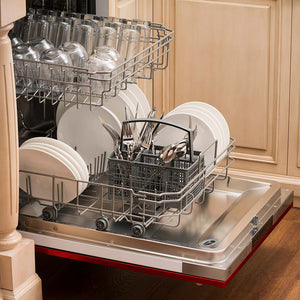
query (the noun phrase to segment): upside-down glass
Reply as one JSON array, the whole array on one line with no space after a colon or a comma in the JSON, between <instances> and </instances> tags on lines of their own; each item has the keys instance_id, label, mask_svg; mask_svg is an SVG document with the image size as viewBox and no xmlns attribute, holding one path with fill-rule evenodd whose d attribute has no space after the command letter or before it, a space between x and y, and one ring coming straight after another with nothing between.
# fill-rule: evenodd
<instances>
[{"instance_id":1,"label":"upside-down glass","mask_svg":"<svg viewBox=\"0 0 300 300\"><path fill-rule=\"evenodd\" d=\"M68 53L58 49L50 49L43 52L40 58L40 60L45 63L41 63L41 72L40 76L43 81L42 84L43 89L47 90L51 90L53 92L61 92L68 88L69 84L73 82L73 77L72 68L64 67L65 66L72 66L72 61Z\"/></svg>"},{"instance_id":2,"label":"upside-down glass","mask_svg":"<svg viewBox=\"0 0 300 300\"><path fill-rule=\"evenodd\" d=\"M80 44L76 42L69 42L62 44L59 49L64 51L69 54L70 57L72 61L72 65L76 67L85 67L86 63L88 59L88 54L84 47Z\"/></svg>"},{"instance_id":3,"label":"upside-down glass","mask_svg":"<svg viewBox=\"0 0 300 300\"><path fill-rule=\"evenodd\" d=\"M100 46L95 49L95 53L97 56L101 56L102 54L106 54L108 55L115 61L117 65L121 64L122 60L122 59L119 53L115 48L108 46Z\"/></svg>"},{"instance_id":4,"label":"upside-down glass","mask_svg":"<svg viewBox=\"0 0 300 300\"><path fill-rule=\"evenodd\" d=\"M100 56L94 53L89 59L87 63L87 67L89 72L93 73L90 79L86 78L85 80L91 87L92 94L101 96L104 91L105 93L103 94L104 98L109 98L115 92L111 88L116 84L116 80L115 76L114 71L117 65L115 61L108 55L104 55Z\"/></svg>"},{"instance_id":5,"label":"upside-down glass","mask_svg":"<svg viewBox=\"0 0 300 300\"><path fill-rule=\"evenodd\" d=\"M32 40L45 38L46 39L48 38L49 26L49 22L45 20L41 19L42 20L35 20L34 28L34 32L32 37L29 39Z\"/></svg>"},{"instance_id":6,"label":"upside-down glass","mask_svg":"<svg viewBox=\"0 0 300 300\"><path fill-rule=\"evenodd\" d=\"M72 36L72 41L80 43L86 50L89 55L91 55L93 51L94 31L93 27L89 25L85 24L78 24L76 25L75 25Z\"/></svg>"},{"instance_id":7,"label":"upside-down glass","mask_svg":"<svg viewBox=\"0 0 300 300\"><path fill-rule=\"evenodd\" d=\"M150 61L150 49L146 50L145 49L150 46L150 42L151 30L149 26L150 24L151 23L147 21L135 20L132 22L138 24L135 26L136 30L140 33L139 45L139 49L138 52L143 52L137 57L138 65L137 63L138 69L141 69L138 74L139 75L143 77L151 77L149 65Z\"/></svg>"},{"instance_id":8,"label":"upside-down glass","mask_svg":"<svg viewBox=\"0 0 300 300\"><path fill-rule=\"evenodd\" d=\"M61 45L69 41L70 41L71 31L71 26L69 23L63 22L59 22L58 25L56 38L55 47L59 47Z\"/></svg>"},{"instance_id":9,"label":"upside-down glass","mask_svg":"<svg viewBox=\"0 0 300 300\"><path fill-rule=\"evenodd\" d=\"M21 22L21 27L22 25L20 37L24 42L27 42L33 38L34 34L35 20L33 20L33 15L26 15Z\"/></svg>"},{"instance_id":10,"label":"upside-down glass","mask_svg":"<svg viewBox=\"0 0 300 300\"><path fill-rule=\"evenodd\" d=\"M134 25L124 25L121 29L118 41L118 45L117 49L123 59L126 60L130 59L138 53L139 49L140 34Z\"/></svg>"},{"instance_id":11,"label":"upside-down glass","mask_svg":"<svg viewBox=\"0 0 300 300\"><path fill-rule=\"evenodd\" d=\"M98 58L102 58L102 57L106 58L108 56L116 63L116 67L120 65L122 62L123 61L120 55L117 50L112 47L108 46L102 46L95 49L95 54ZM116 75L116 77L113 81L113 84L116 84L116 90L119 91L121 86L120 85L120 84L122 81L124 74L123 69L124 68L120 67L115 70L114 75Z\"/></svg>"},{"instance_id":12,"label":"upside-down glass","mask_svg":"<svg viewBox=\"0 0 300 300\"><path fill-rule=\"evenodd\" d=\"M54 45L55 45L56 41L58 26L58 22L54 21L50 21L49 24L48 40Z\"/></svg>"},{"instance_id":13,"label":"upside-down glass","mask_svg":"<svg viewBox=\"0 0 300 300\"><path fill-rule=\"evenodd\" d=\"M135 74L136 68L137 70L136 62L137 58L132 58L138 53L139 49L140 33L137 31L134 25L124 25L121 29L118 41L118 47L117 49L121 56L121 57L124 61L128 61L124 65L124 78L122 79L130 78L132 79Z\"/></svg>"},{"instance_id":14,"label":"upside-down glass","mask_svg":"<svg viewBox=\"0 0 300 300\"><path fill-rule=\"evenodd\" d=\"M37 39L33 41L30 42L30 46L35 50L41 55L44 51L55 48L54 47L54 45L48 40L43 38L41 39Z\"/></svg>"},{"instance_id":15,"label":"upside-down glass","mask_svg":"<svg viewBox=\"0 0 300 300\"><path fill-rule=\"evenodd\" d=\"M13 48L21 44L23 44L23 42L20 38L16 37L14 37L11 39L11 43Z\"/></svg>"},{"instance_id":16,"label":"upside-down glass","mask_svg":"<svg viewBox=\"0 0 300 300\"><path fill-rule=\"evenodd\" d=\"M117 33L116 29L111 27L105 26L101 27L100 26L95 39L95 45L94 49L96 49L99 47L103 46L107 46L111 47L116 48L117 34Z\"/></svg>"},{"instance_id":17,"label":"upside-down glass","mask_svg":"<svg viewBox=\"0 0 300 300\"><path fill-rule=\"evenodd\" d=\"M19 44L13 48L13 58L15 59L14 64L15 73L16 81L16 88L17 92L27 93L27 92L31 93L36 91L37 87L38 77L38 72L37 61L39 61L39 56L38 52L33 49L33 48L26 44Z\"/></svg>"}]
</instances>

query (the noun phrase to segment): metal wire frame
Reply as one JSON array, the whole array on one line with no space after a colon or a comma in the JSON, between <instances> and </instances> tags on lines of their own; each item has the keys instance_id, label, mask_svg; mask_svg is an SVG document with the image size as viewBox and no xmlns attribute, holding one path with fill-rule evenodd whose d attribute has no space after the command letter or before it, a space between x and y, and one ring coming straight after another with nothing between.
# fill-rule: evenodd
<instances>
[{"instance_id":1,"label":"metal wire frame","mask_svg":"<svg viewBox=\"0 0 300 300\"><path fill-rule=\"evenodd\" d=\"M27 199L27 202L37 201L45 207L50 206L54 207L58 212L61 208L66 207L75 209L77 215L82 215L88 212L94 212L98 217L104 216L115 222L119 222L123 220L133 224L140 223L146 228L152 224L160 224L171 227L178 226L181 220L181 216L192 213L194 203L200 204L205 200L205 195L211 188L215 180L228 178L228 167L233 163L234 159L230 157L230 153L235 149L234 143L235 139L231 138L228 147L217 156L217 141L213 142L201 155L202 157L211 147L215 147L215 155L213 161L192 178L179 192L166 192L160 193L140 191L136 192L130 188L111 185L106 183L105 170L103 163L99 163L100 167L97 170L98 174L93 174L88 182L84 181L39 173L20 170L20 173L26 174L26 194L21 192L21 199ZM33 196L31 181L33 176L42 176L48 178L51 183L51 199L38 199ZM64 182L71 182L75 182L77 194L73 201L66 203L63 198L64 192ZM211 166L218 166L221 160L225 160L226 164L214 175ZM85 183L89 186L83 193L79 194L79 184ZM226 158L222 158L226 152Z\"/></svg>"},{"instance_id":2,"label":"metal wire frame","mask_svg":"<svg viewBox=\"0 0 300 300\"><path fill-rule=\"evenodd\" d=\"M149 26L151 30L151 35L149 38L149 46L117 66L114 70L110 71L89 72L87 69L69 66L53 64L46 62L14 59L15 67L23 70L17 73L16 79L17 97L24 96L29 101L37 97L42 102L49 99L53 105L62 100L67 105L68 103L85 104L91 106L102 106L104 98L116 96L119 90L123 90L127 88L127 83L139 78L148 79L152 79L153 71L166 69L169 61L168 57L170 49L169 45L172 40L173 31L160 24L149 22ZM102 92L97 92L93 87L100 84L103 88ZM127 23L132 23L132 20L127 20ZM33 73L29 70L35 70Z\"/></svg>"}]
</instances>

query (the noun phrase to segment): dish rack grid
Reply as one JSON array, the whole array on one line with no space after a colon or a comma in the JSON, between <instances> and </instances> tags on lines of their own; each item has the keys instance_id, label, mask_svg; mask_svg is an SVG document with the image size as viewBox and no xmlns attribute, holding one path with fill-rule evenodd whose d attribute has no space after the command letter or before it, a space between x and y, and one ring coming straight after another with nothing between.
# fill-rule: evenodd
<instances>
[{"instance_id":1,"label":"dish rack grid","mask_svg":"<svg viewBox=\"0 0 300 300\"><path fill-rule=\"evenodd\" d=\"M195 152L196 158L195 163L199 165L199 171L177 192L146 191L140 190L137 191L132 188L121 185L109 184L106 169L106 152L97 158L96 157L94 167L90 170L90 178L88 182L44 174L20 170L26 177L26 192L20 190L20 202L23 207L28 204L37 202L43 207L42 214L43 219L47 221L59 222L59 214L66 213L77 216L82 216L87 215L95 219L94 228L98 230L109 230L110 222L125 222L133 224L131 228L133 236L138 237L142 237L148 227L152 224L158 224L171 227L175 227L179 226L181 220L181 216L191 214L195 203L202 204L205 200L206 194L213 192L215 180L230 180L228 173L228 168L235 160L229 155L235 148L235 139L230 137L230 142L226 148L217 156L218 144L216 140L210 145L200 154ZM38 199L33 196L31 181L31 176L42 176L48 178L52 193L52 199ZM76 198L70 202L65 203L63 198L64 182L73 182L77 192ZM214 159L207 165L203 167L203 159L205 155L210 149L214 149ZM85 182L88 186L83 193L79 194L79 185ZM217 172L213 173L214 168ZM224 162L221 167L221 161Z\"/></svg>"},{"instance_id":2,"label":"dish rack grid","mask_svg":"<svg viewBox=\"0 0 300 300\"><path fill-rule=\"evenodd\" d=\"M49 99L53 104L63 100L65 104L72 103L89 105L90 107L103 105L103 99L116 96L120 90L125 90L127 87L127 83L135 81L138 79L153 79L153 71L166 69L169 62L170 43L173 39L173 30L167 28L160 24L148 21L147 23L150 29L150 36L140 36L141 41L145 41L149 45L130 58L129 58L110 71L104 71L90 72L84 68L47 63L47 62L27 60L23 59L14 59L14 66L23 71L17 73L16 80L17 99L23 95L29 101L37 97L42 102ZM114 21L119 27L117 31L119 32L121 24L135 24L136 20L113 18ZM81 19L92 18L100 18L93 15L86 15L82 14ZM101 92L95 92L95 86L101 86ZM109 21L111 17L99 17ZM64 15L64 11L57 14ZM34 68L35 72L31 71Z\"/></svg>"}]
</instances>

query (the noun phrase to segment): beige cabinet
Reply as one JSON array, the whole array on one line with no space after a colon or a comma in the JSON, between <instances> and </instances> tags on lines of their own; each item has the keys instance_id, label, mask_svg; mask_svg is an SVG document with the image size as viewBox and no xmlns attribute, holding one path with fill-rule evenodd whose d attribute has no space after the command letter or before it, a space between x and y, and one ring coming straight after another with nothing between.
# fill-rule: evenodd
<instances>
[{"instance_id":1,"label":"beige cabinet","mask_svg":"<svg viewBox=\"0 0 300 300\"><path fill-rule=\"evenodd\" d=\"M287 141L289 100L290 44L291 34L291 0L263 1L214 1L192 0L179 0L175 1L167 1L169 6L164 10L169 12L169 23L175 30L174 51L172 61L174 73L164 87L170 91L169 108L188 101L202 101L212 104L223 113L229 124L232 136L236 138L235 164L236 168L281 174L286 174Z\"/></svg>"}]
</instances>

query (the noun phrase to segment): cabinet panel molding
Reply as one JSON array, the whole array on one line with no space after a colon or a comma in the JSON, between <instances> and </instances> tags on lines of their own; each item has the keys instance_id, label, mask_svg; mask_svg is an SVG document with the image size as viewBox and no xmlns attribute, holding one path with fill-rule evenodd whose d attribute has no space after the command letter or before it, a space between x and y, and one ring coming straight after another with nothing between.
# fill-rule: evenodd
<instances>
[{"instance_id":1,"label":"cabinet panel molding","mask_svg":"<svg viewBox=\"0 0 300 300\"><path fill-rule=\"evenodd\" d=\"M237 148L233 155L236 157L235 167L243 169L274 173L286 174L287 144L289 97L290 50L291 40L291 0L263 1L250 0L232 1L178 0L163 1L155 0L154 19L157 15L161 21L167 21L175 31L175 42L170 54L170 64L169 73L165 73L168 79L160 78L160 83L155 82L155 87L162 85L162 91L153 99L158 103L163 100L162 108L167 111L180 104L189 101L202 101L212 104L222 112L229 124L232 136L237 139ZM166 89L169 94L165 100Z\"/></svg>"}]
</instances>

